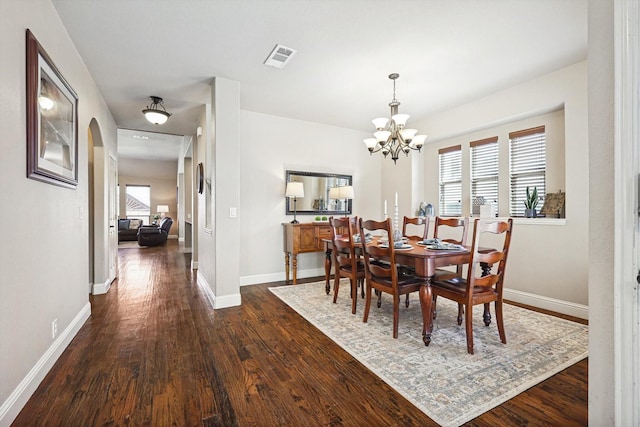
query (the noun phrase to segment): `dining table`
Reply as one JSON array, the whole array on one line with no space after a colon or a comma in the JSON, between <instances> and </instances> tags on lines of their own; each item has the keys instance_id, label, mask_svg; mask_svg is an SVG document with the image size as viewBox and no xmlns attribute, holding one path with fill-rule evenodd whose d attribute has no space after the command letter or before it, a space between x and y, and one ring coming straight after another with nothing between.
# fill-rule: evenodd
<instances>
[{"instance_id":1,"label":"dining table","mask_svg":"<svg viewBox=\"0 0 640 427\"><path fill-rule=\"evenodd\" d=\"M421 240L406 239L406 249L395 249L395 263L413 268L416 276L424 278L419 295L423 324L422 333L423 341L426 346L430 345L433 323L433 302L431 284L437 268L470 263L471 259L470 246L460 246L454 249L434 249L429 245L424 245ZM325 289L328 295L330 291L330 276L332 264L332 256L333 244L331 239L325 239ZM368 244L385 244L379 237L375 236ZM357 243L356 248L362 253L361 243Z\"/></svg>"}]
</instances>

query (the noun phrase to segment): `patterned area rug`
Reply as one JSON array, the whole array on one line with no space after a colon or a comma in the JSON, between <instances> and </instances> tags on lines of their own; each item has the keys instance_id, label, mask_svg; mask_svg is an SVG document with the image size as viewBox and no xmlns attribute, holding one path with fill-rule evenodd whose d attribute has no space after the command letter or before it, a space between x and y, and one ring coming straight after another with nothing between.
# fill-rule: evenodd
<instances>
[{"instance_id":1,"label":"patterned area rug","mask_svg":"<svg viewBox=\"0 0 640 427\"><path fill-rule=\"evenodd\" d=\"M505 304L504 311L507 346L500 342L495 320L486 328L482 321L482 307L474 308L474 355L467 354L464 326L457 326L457 304L442 298L438 299L438 316L435 321L431 345L425 348L421 337L422 323L418 294L411 295L410 308L404 307L404 296L401 303L398 339L392 339L392 308L390 295L383 295L380 309L372 302L368 323L362 323L364 299L359 298L356 316L351 314L348 281L341 288L337 304L332 304L332 294L326 295L324 282L268 288L273 293L386 382L436 422L444 426L458 426L493 408L588 356L588 326Z\"/></svg>"}]
</instances>

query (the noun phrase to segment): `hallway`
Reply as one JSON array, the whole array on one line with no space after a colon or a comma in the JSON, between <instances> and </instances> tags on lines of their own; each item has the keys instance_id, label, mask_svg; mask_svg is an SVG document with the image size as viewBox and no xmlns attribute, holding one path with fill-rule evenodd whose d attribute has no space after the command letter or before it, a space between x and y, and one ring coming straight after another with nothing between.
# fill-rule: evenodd
<instances>
[{"instance_id":1,"label":"hallway","mask_svg":"<svg viewBox=\"0 0 640 427\"><path fill-rule=\"evenodd\" d=\"M213 311L190 269L190 254L180 253L176 240L170 240L166 247L119 249L119 277L107 295L91 297L92 315L52 369L15 421L13 426L93 426L97 425L206 426L342 425L346 426L435 425L425 415L268 291L269 284L242 287L242 306ZM471 425L525 424L585 425L587 421L587 359L579 363L472 421Z\"/></svg>"}]
</instances>

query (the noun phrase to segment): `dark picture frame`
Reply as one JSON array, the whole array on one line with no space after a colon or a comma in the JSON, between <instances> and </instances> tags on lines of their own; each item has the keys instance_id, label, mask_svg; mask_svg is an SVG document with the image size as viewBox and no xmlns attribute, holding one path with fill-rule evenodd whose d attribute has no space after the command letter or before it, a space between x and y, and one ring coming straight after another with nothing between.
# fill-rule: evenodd
<instances>
[{"instance_id":1,"label":"dark picture frame","mask_svg":"<svg viewBox=\"0 0 640 427\"><path fill-rule=\"evenodd\" d=\"M198 193L201 194L204 192L204 166L202 162L197 165L197 179Z\"/></svg>"},{"instance_id":2,"label":"dark picture frame","mask_svg":"<svg viewBox=\"0 0 640 427\"><path fill-rule=\"evenodd\" d=\"M26 86L27 128L27 177L33 179L68 188L75 189L78 184L78 96L59 71L51 59L30 30L26 29Z\"/></svg>"},{"instance_id":3,"label":"dark picture frame","mask_svg":"<svg viewBox=\"0 0 640 427\"><path fill-rule=\"evenodd\" d=\"M322 216L339 215L348 215L352 214L352 200L340 200L337 204L341 209L329 209L328 198L329 200L329 187L353 185L353 175L304 171L300 171L286 170L285 183L294 181L303 182L305 189L305 198L297 198L296 204L293 197L286 198L285 215L293 215L294 211L298 215L318 215Z\"/></svg>"}]
</instances>

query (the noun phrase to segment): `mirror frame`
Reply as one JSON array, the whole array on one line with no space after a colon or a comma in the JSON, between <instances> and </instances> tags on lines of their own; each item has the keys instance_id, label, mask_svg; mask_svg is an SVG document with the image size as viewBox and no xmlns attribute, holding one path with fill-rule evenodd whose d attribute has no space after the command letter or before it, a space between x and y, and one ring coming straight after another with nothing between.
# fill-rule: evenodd
<instances>
[{"instance_id":1,"label":"mirror frame","mask_svg":"<svg viewBox=\"0 0 640 427\"><path fill-rule=\"evenodd\" d=\"M292 178L292 175L299 176L321 178L338 178L347 180L347 185L352 185L353 180L351 175L329 173L313 172L300 171L286 170L286 183L291 182ZM324 216L337 215L348 215L352 214L352 200L348 200L347 206L347 210L296 210L296 215L320 215ZM286 197L286 201L285 205L286 209L286 215L294 215L294 210L290 206L292 202L289 197Z\"/></svg>"}]
</instances>

